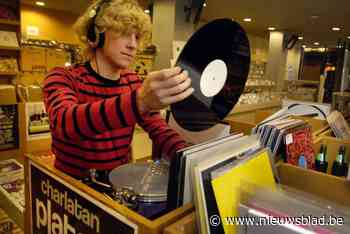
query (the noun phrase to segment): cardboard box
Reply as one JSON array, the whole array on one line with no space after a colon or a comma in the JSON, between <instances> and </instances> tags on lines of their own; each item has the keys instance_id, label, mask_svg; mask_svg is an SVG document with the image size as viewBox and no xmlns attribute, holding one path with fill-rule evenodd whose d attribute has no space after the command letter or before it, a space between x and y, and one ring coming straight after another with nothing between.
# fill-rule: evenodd
<instances>
[{"instance_id":1,"label":"cardboard box","mask_svg":"<svg viewBox=\"0 0 350 234\"><path fill-rule=\"evenodd\" d=\"M0 46L11 48L19 48L19 45L17 37L16 32L12 31L0 31Z\"/></svg>"},{"instance_id":2,"label":"cardboard box","mask_svg":"<svg viewBox=\"0 0 350 234\"><path fill-rule=\"evenodd\" d=\"M22 71L46 71L46 50L45 48L35 47L22 47L21 52L21 59Z\"/></svg>"},{"instance_id":3,"label":"cardboard box","mask_svg":"<svg viewBox=\"0 0 350 234\"><path fill-rule=\"evenodd\" d=\"M0 85L0 104L3 105L7 105L16 104L17 102L15 87L12 85Z\"/></svg>"},{"instance_id":4,"label":"cardboard box","mask_svg":"<svg viewBox=\"0 0 350 234\"><path fill-rule=\"evenodd\" d=\"M55 67L59 66L60 67L65 66L66 62L70 62L70 55L68 52L61 49L48 48L47 50L46 48L46 67L47 71L48 71Z\"/></svg>"},{"instance_id":5,"label":"cardboard box","mask_svg":"<svg viewBox=\"0 0 350 234\"><path fill-rule=\"evenodd\" d=\"M28 102L39 102L43 101L42 90L40 86L32 85L31 85L27 87L28 91Z\"/></svg>"}]
</instances>

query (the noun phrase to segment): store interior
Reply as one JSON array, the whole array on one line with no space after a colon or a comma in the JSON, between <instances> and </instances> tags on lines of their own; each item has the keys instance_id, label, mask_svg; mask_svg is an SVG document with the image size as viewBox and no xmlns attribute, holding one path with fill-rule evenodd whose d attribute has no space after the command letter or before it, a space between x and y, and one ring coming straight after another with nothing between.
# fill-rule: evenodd
<instances>
[{"instance_id":1,"label":"store interior","mask_svg":"<svg viewBox=\"0 0 350 234\"><path fill-rule=\"evenodd\" d=\"M61 191L59 186L74 187L65 199L70 199L76 193L95 204L102 210L113 210L106 219L126 225L125 233L296 233L323 233L317 229L293 230L277 224L281 229L242 230L219 224L220 229L203 220L208 220L214 209L222 215L249 215L249 206L253 203L258 205L275 207L279 198L283 204L295 204L300 210L290 211L288 207L279 211L298 216L302 210L306 214L330 214L346 220L328 233L344 233L350 222L350 190L348 168L350 160L350 130L349 126L350 94L350 23L350 1L312 0L306 1L260 0L179 0L175 1L153 0L137 0L152 21L152 35L145 50L139 51L131 67L143 81L153 71L174 66L181 52L194 33L215 19L226 18L236 22L246 31L250 48L250 63L248 76L237 103L212 131L208 131L205 136L199 132L192 132L180 128L172 118L169 123L194 145L209 141L223 134L241 135L229 146L224 141L212 146L213 154L222 147L240 147L243 153L255 148L258 141L263 148L251 155L251 165L246 162L246 170L241 172L240 177L253 173L250 183L264 184L274 188L277 183L291 194L266 192L261 188L248 188L249 193L242 195L248 200L233 209L234 213L224 209L226 202L225 195L218 185L211 190L211 197L197 184L210 183L200 179L209 163L196 167L191 174L178 175L176 170L180 168L180 162L166 173L180 181L178 189L184 193L180 176L193 177L191 199L187 198L175 202L172 208L153 220L141 216L128 201L124 205L105 197L102 193L82 184L52 167L54 157L51 152L50 121L43 102L42 91L43 82L48 72L56 66L66 67L87 61L81 44L71 26L90 4L92 0L42 0L1 0L0 5L0 233L36 233L31 227L37 218L37 227L51 221L38 219L43 213L35 213L35 203L31 203L36 185L33 181L40 178L42 170L56 178L56 184L52 183L52 191ZM136 126L133 137L131 164L150 161L152 157L152 142L147 133L140 126ZM262 179L254 174L253 160L258 155L261 170L266 170L266 176ZM92 233L101 233L93 223L94 215L92 211L90 226ZM293 148L299 138L303 149ZM169 108L161 113L168 121ZM197 56L206 56L204 47ZM52 233L42 227L41 233ZM40 212L40 205L45 203L38 202L36 207ZM206 46L215 47L209 40ZM308 200L315 207L307 207ZM217 157L217 162L224 159ZM252 138L256 133L258 139ZM288 130L282 131L286 125Z\"/></svg>"}]
</instances>

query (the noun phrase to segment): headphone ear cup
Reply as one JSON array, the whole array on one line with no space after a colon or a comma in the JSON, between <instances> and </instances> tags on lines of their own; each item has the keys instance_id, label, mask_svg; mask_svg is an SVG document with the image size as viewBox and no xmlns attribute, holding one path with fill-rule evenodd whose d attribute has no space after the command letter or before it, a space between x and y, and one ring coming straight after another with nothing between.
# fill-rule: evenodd
<instances>
[{"instance_id":1,"label":"headphone ear cup","mask_svg":"<svg viewBox=\"0 0 350 234\"><path fill-rule=\"evenodd\" d=\"M98 40L96 42L97 44L97 48L103 48L105 41L105 34L106 33L102 32L98 34Z\"/></svg>"},{"instance_id":2,"label":"headphone ear cup","mask_svg":"<svg viewBox=\"0 0 350 234\"><path fill-rule=\"evenodd\" d=\"M87 38L89 43L92 48L96 48L98 46L99 42L99 33L96 33L96 28L94 24L94 20L91 20L89 23L87 30Z\"/></svg>"}]
</instances>

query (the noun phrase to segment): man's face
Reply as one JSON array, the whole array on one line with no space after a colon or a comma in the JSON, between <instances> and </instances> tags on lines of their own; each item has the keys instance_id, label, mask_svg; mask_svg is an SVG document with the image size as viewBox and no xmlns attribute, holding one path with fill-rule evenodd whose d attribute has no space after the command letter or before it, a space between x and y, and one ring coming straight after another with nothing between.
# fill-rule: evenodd
<instances>
[{"instance_id":1,"label":"man's face","mask_svg":"<svg viewBox=\"0 0 350 234\"><path fill-rule=\"evenodd\" d=\"M128 68L135 58L139 42L139 38L137 33L132 33L128 35L121 35L111 30L107 30L105 33L105 43L103 49L104 54L112 66L118 69L124 69Z\"/></svg>"}]
</instances>

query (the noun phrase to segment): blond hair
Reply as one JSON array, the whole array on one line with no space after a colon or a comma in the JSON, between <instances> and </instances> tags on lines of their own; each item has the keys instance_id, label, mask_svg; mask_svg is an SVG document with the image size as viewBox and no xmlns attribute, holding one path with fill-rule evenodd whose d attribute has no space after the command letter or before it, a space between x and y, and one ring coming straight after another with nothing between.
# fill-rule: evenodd
<instances>
[{"instance_id":1,"label":"blond hair","mask_svg":"<svg viewBox=\"0 0 350 234\"><path fill-rule=\"evenodd\" d=\"M92 20L91 13L92 10L97 9L97 6L100 6L95 19L95 25L100 33L110 29L122 35L126 35L134 31L140 35L140 44L139 49L144 48L149 40L151 32L151 23L149 15L146 14L140 6L137 1L133 0L97 0L87 8L83 15L78 18L73 27L78 35L79 39L85 46L85 55L91 58L95 50L88 42L87 33L90 20ZM101 2L105 1L105 3Z\"/></svg>"}]
</instances>

